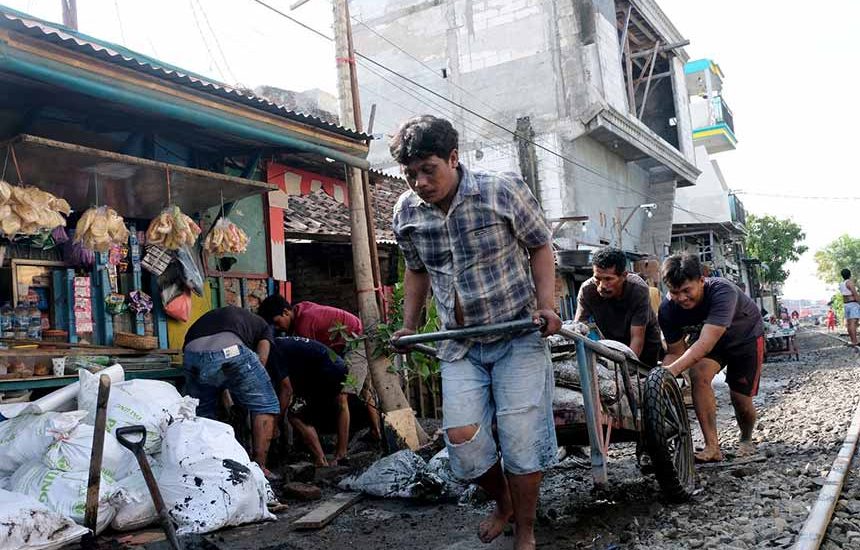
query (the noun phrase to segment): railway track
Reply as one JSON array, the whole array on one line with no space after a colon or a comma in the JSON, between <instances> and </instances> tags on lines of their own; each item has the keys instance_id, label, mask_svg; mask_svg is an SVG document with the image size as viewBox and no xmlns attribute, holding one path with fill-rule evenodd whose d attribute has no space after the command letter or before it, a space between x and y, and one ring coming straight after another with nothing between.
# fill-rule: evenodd
<instances>
[{"instance_id":1,"label":"railway track","mask_svg":"<svg viewBox=\"0 0 860 550\"><path fill-rule=\"evenodd\" d=\"M860 434L860 402L855 408L852 421L848 429L843 445L836 458L803 527L798 535L793 550L818 550L828 537L835 511L841 502L843 508L848 507L848 500L842 497L846 479L852 474L856 478L856 471L852 466L857 455L857 445ZM857 537L848 537L846 532L845 541L852 547L860 547L860 531L848 531ZM841 529L836 533L830 533L840 538L835 539L831 536L829 542L836 544L843 543Z\"/></svg>"}]
</instances>

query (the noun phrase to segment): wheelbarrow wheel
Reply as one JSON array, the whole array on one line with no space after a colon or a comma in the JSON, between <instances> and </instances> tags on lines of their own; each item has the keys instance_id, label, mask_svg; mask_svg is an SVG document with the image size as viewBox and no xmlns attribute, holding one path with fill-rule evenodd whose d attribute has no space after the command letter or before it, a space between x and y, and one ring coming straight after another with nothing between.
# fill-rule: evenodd
<instances>
[{"instance_id":1,"label":"wheelbarrow wheel","mask_svg":"<svg viewBox=\"0 0 860 550\"><path fill-rule=\"evenodd\" d=\"M644 437L648 454L651 459L657 480L663 492L669 500L678 502L686 500L691 496L695 483L693 446L689 420L680 388L670 373L661 366L651 370L646 378L644 395L643 418Z\"/></svg>"}]
</instances>

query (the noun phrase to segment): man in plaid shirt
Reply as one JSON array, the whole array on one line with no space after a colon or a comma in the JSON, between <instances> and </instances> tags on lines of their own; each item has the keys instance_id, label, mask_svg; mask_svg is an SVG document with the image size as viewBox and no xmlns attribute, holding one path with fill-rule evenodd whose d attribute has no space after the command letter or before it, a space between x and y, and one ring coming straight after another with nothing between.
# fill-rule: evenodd
<instances>
[{"instance_id":1,"label":"man in plaid shirt","mask_svg":"<svg viewBox=\"0 0 860 550\"><path fill-rule=\"evenodd\" d=\"M459 163L457 132L447 120L425 115L405 122L389 144L392 156L400 164L411 189L401 196L394 210L393 228L406 262L403 328L395 333L395 338L415 333L428 291L432 288L440 318L446 329L532 318L538 324L545 322L543 337L556 332L562 324L554 309L554 265L550 231L537 201L518 175L471 171ZM534 521L542 471L554 463L557 449L552 410L553 370L545 341L535 331L520 335L445 342L440 346L438 356L442 363L443 429L454 472L463 479L476 481L496 500L496 509L478 527L482 542L492 542L512 519L515 524L515 550L535 548ZM492 432L495 423L498 435L498 448Z\"/></svg>"}]
</instances>

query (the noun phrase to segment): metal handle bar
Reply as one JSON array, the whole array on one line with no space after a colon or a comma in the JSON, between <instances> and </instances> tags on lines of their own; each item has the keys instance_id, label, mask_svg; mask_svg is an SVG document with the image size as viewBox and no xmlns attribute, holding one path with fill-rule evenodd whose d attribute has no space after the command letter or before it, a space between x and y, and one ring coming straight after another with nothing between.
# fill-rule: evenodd
<instances>
[{"instance_id":1,"label":"metal handle bar","mask_svg":"<svg viewBox=\"0 0 860 550\"><path fill-rule=\"evenodd\" d=\"M537 325L531 318L525 320L513 321L482 326L474 326L448 330L403 336L391 341L395 347L404 347L422 343L435 342L443 340L460 339L535 330L540 330L544 324Z\"/></svg>"},{"instance_id":2,"label":"metal handle bar","mask_svg":"<svg viewBox=\"0 0 860 550\"><path fill-rule=\"evenodd\" d=\"M577 332L562 327L557 333L575 341L583 343L585 347L599 355L617 363L623 363L632 360L623 353L612 349Z\"/></svg>"}]
</instances>

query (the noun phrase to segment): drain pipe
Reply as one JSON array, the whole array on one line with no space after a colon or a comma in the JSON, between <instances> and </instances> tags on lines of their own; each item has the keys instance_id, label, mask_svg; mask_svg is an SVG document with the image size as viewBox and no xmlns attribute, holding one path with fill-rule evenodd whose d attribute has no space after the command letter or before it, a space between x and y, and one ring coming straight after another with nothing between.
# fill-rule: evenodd
<instances>
[{"instance_id":1,"label":"drain pipe","mask_svg":"<svg viewBox=\"0 0 860 550\"><path fill-rule=\"evenodd\" d=\"M831 468L830 472L804 525L796 540L793 550L817 550L822 542L841 492L845 477L850 468L860 432L860 403L857 404L853 419L841 449Z\"/></svg>"}]
</instances>

